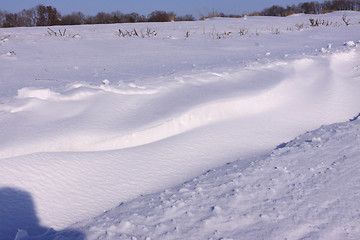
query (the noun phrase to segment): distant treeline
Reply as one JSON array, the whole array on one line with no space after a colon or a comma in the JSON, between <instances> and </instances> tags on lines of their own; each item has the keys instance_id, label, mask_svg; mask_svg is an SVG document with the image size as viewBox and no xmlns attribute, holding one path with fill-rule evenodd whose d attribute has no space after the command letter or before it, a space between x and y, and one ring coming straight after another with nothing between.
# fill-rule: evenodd
<instances>
[{"instance_id":1,"label":"distant treeline","mask_svg":"<svg viewBox=\"0 0 360 240\"><path fill-rule=\"evenodd\" d=\"M0 27L24 27L41 26L64 25L100 24L121 23L152 22L186 21L193 21L196 19L190 14L178 17L174 12L155 11L146 16L136 13L124 14L120 11L116 11L111 13L100 12L94 16L86 16L81 12L75 12L71 14L62 15L57 9L51 6L39 5L30 9L25 9L17 13L10 13L0 10ZM259 16L286 16L297 13L314 14L318 14L341 10L349 10L360 11L360 0L333 0L321 3L312 1L313 2L306 2L291 6L283 7L275 5L260 12L254 12L248 15ZM210 17L242 17L239 15L226 15L222 13L217 13L214 11L207 16ZM202 19L207 17L202 15Z\"/></svg>"},{"instance_id":2,"label":"distant treeline","mask_svg":"<svg viewBox=\"0 0 360 240\"><path fill-rule=\"evenodd\" d=\"M280 6L274 5L272 7L264 9L260 12L255 12L249 15L258 16L283 16L281 17L287 16L298 13L311 14L322 14L331 12L336 11L348 10L355 11L360 11L360 0L333 0L331 1L325 1L321 3L313 1L309 2L304 2L297 5L288 6L284 8Z\"/></svg>"},{"instance_id":3,"label":"distant treeline","mask_svg":"<svg viewBox=\"0 0 360 240\"><path fill-rule=\"evenodd\" d=\"M193 21L196 19L191 15L182 16L178 17L174 12L154 11L146 17L137 13L124 14L120 11L116 11L111 13L100 12L94 16L86 16L81 12L76 12L69 14L63 15L55 8L51 6L39 5L30 9L25 9L17 13L10 13L0 10L0 27L23 27L42 26L65 25L99 24L122 23L151 22L185 21Z\"/></svg>"},{"instance_id":4,"label":"distant treeline","mask_svg":"<svg viewBox=\"0 0 360 240\"><path fill-rule=\"evenodd\" d=\"M346 10L353 11L360 11L360 0L333 0L331 1L326 1L321 3L313 1L309 2L302 2L297 5L293 5L285 7L274 5L268 8L266 8L259 12L254 12L246 15L253 16L274 16L285 17L290 15L299 13L310 14L323 14L335 11L342 11ZM212 17L241 17L241 15L226 15L223 13L218 13L214 11L207 16L201 16L201 19Z\"/></svg>"}]
</instances>

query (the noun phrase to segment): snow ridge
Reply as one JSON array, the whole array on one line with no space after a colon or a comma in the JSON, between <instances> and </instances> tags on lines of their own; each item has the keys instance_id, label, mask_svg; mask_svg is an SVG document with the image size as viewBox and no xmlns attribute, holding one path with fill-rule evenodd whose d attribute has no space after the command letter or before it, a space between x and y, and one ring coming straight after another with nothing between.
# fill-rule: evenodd
<instances>
[{"instance_id":1,"label":"snow ridge","mask_svg":"<svg viewBox=\"0 0 360 240\"><path fill-rule=\"evenodd\" d=\"M25 88L19 89L15 102L0 106L0 112L22 114L31 121L16 120L17 115L10 115L16 128L10 126L3 134L8 135L7 142L0 146L0 159L40 152L79 152L117 150L145 145L182 134L195 129L229 120L238 119L261 115L268 116L275 115L280 116L279 109L285 109L295 105L299 106L292 116L309 128L313 124L306 124L305 114L312 114L313 121L325 123L344 120L333 113L342 111L347 115L354 114L353 109L357 109L360 98L356 90L360 88L355 69L360 58L359 50L355 48L347 51L319 57L306 57L288 62L281 61L258 66L249 70L241 68L226 74L217 74L218 78L212 79L208 76L188 75L194 80L187 84L174 84L166 89L160 87L148 89L132 84L126 88L111 85L108 80L98 86L82 83L72 83L62 92L56 92L50 89ZM53 122L66 121L70 123L72 118L82 119L86 117L90 117L97 120L97 124L67 126L73 131L63 131L59 133L53 130L39 126L50 121ZM34 140L30 141L24 135L22 145L6 132L32 123L31 114L37 116L45 115L46 121L34 122L34 127L27 134ZM108 109L109 115L128 125L128 115L140 120L136 120L137 125L131 129L115 123L109 123L109 117L103 119L96 115L95 109ZM187 102L180 102L171 111L168 102L179 102L179 96L171 94L177 91L194 93L187 98ZM160 116L155 113L166 110L169 116ZM197 94L209 94L199 101ZM199 77L203 77L201 83L194 83ZM148 114L147 119L141 120L146 111ZM149 106L148 100L157 103ZM58 114L59 109L64 111L62 115ZM190 100L194 106L187 106ZM112 102L122 102L117 106ZM139 105L134 113L135 104ZM176 108L183 108L179 112ZM206 88L206 92L200 88ZM52 140L48 141L49 136Z\"/></svg>"},{"instance_id":2,"label":"snow ridge","mask_svg":"<svg viewBox=\"0 0 360 240\"><path fill-rule=\"evenodd\" d=\"M340 140L339 131L326 133L288 142L305 131L315 129L322 125L344 121L360 112L360 71L359 12L347 12L352 24L346 27L342 20L343 11L320 16L324 19L335 23L330 26L310 27L308 15L298 15L287 18L263 17L186 22L66 26L68 32L80 38L48 36L46 27L3 29L1 33L0 64L0 211L6 218L0 217L0 239L14 239L17 229L24 229L17 237L35 236L49 227L55 229L44 234L65 236L61 230L74 223L94 217L121 203L131 210L128 220L116 219L112 224L101 218L96 218L110 226L106 235L99 225L88 223L88 229L79 227L84 234L109 238L141 236L155 238L189 238L191 234L219 238L241 234L262 238L257 232L271 236L325 236L327 230L321 224L328 220L328 226L337 226L330 212L322 214L312 211L317 222L306 226L303 216L313 219L303 203L314 204L320 209L325 209L311 194L326 202L313 188L340 187L330 180L321 176L341 177L354 184L354 190L342 180L341 201L335 206L334 215L350 223L334 233L351 238L357 235L355 201L345 199L345 195L352 197L357 192L353 170L358 166L343 148L357 153L352 147L358 140L330 147L333 136ZM151 38L118 38L118 29L146 29L149 26L160 34ZM218 191L213 193L211 184L206 184L204 175L178 188L171 188L220 166L240 159L235 163L208 173ZM243 206L234 219L248 228L238 229L233 226L232 211L228 206ZM325 147L329 149L309 163L306 152ZM323 156L335 157L335 162L345 155L345 160L332 167ZM160 196L136 198L170 188ZM322 174L320 159L332 168ZM255 157L267 155L281 142L287 142L278 146L271 156L259 159ZM298 218L301 228L289 233ZM137 203L144 209L144 214L131 205ZM330 198L336 198L338 193L329 189ZM209 196L209 202L200 208L200 202L208 202L203 196ZM149 203L160 207L150 212ZM194 215L194 219L187 218L184 212ZM68 230L81 238L81 232ZM136 219L131 212L136 212L142 218ZM63 30L61 26L54 26L54 31ZM343 210L343 202L349 205L349 209ZM121 232L110 227L117 224ZM278 161L270 166L272 157ZM298 195L300 190L310 195ZM357 126L358 117L351 122ZM272 206L276 206L278 210L271 212ZM294 216L298 206L300 215Z\"/></svg>"},{"instance_id":3,"label":"snow ridge","mask_svg":"<svg viewBox=\"0 0 360 240\"><path fill-rule=\"evenodd\" d=\"M93 219L72 226L86 233L88 239L282 239L360 239L360 207L357 200L360 196L360 177L358 173L360 169L360 119L352 121L326 126L300 136L280 148L274 150L269 156L253 159L251 164L244 170L240 161L233 162L211 171L180 186L155 194L147 195L125 203Z\"/></svg>"}]
</instances>

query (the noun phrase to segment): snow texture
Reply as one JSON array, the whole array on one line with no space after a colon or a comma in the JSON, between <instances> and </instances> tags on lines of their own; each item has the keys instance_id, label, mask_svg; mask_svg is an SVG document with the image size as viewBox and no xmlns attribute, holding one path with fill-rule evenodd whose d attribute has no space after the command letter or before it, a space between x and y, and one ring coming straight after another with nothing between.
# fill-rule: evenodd
<instances>
[{"instance_id":1,"label":"snow texture","mask_svg":"<svg viewBox=\"0 0 360 240\"><path fill-rule=\"evenodd\" d=\"M358 200L360 196L360 175L358 174L360 166L360 119L354 121L326 126L300 136L276 149L268 156L254 158L248 167L244 168L241 159L210 171L186 183L162 192L141 197L121 205L95 218L74 226L88 233L88 239L360 239L360 206Z\"/></svg>"},{"instance_id":2,"label":"snow texture","mask_svg":"<svg viewBox=\"0 0 360 240\"><path fill-rule=\"evenodd\" d=\"M45 27L0 29L0 239L204 239L282 239L359 239L359 166L359 127L360 93L360 13L346 12L352 23L347 27L341 20L343 11L328 14L316 16L298 14L284 18L270 17L250 17L238 19L215 18L204 21L73 26L52 26L53 31L66 31L66 36L55 36ZM333 23L329 26L310 27L309 17L317 17ZM158 33L141 37L119 35L119 29L143 33L149 31ZM328 124L315 131L301 134Z\"/></svg>"}]
</instances>

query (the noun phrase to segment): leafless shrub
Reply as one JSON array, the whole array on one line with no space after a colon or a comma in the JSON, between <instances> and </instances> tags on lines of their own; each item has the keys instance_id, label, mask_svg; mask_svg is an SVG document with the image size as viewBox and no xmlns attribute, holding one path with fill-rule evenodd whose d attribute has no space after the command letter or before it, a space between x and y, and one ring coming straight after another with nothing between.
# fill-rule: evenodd
<instances>
[{"instance_id":1,"label":"leafless shrub","mask_svg":"<svg viewBox=\"0 0 360 240\"><path fill-rule=\"evenodd\" d=\"M224 39L226 38L232 34L232 32L223 31L225 32L223 33L221 33L213 31L212 34L213 38L218 39Z\"/></svg>"},{"instance_id":2,"label":"leafless shrub","mask_svg":"<svg viewBox=\"0 0 360 240\"><path fill-rule=\"evenodd\" d=\"M219 17L219 13L217 11L213 10L212 12L208 13L208 15L201 14L200 20L205 20L210 18Z\"/></svg>"},{"instance_id":3,"label":"leafless shrub","mask_svg":"<svg viewBox=\"0 0 360 240\"><path fill-rule=\"evenodd\" d=\"M310 26L314 26L312 27L319 26L328 26L332 25L332 22L327 21L319 19L320 18L315 19L313 18L309 18Z\"/></svg>"},{"instance_id":4,"label":"leafless shrub","mask_svg":"<svg viewBox=\"0 0 360 240\"><path fill-rule=\"evenodd\" d=\"M312 18L309 18L310 25L313 26L318 26L319 24L318 23L318 19L316 20Z\"/></svg>"},{"instance_id":5,"label":"leafless shrub","mask_svg":"<svg viewBox=\"0 0 360 240\"><path fill-rule=\"evenodd\" d=\"M347 14L345 12L344 15L343 14L342 19L346 26L349 26L350 24L350 19L347 18Z\"/></svg>"},{"instance_id":6,"label":"leafless shrub","mask_svg":"<svg viewBox=\"0 0 360 240\"><path fill-rule=\"evenodd\" d=\"M151 29L152 28L147 27L147 28L144 34L141 30L140 35L138 32L135 28L132 30L131 31L118 29L118 36L121 37L125 37L123 38L130 37L143 37L141 38L150 37L148 38L157 36L157 32L156 31Z\"/></svg>"},{"instance_id":7,"label":"leafless shrub","mask_svg":"<svg viewBox=\"0 0 360 240\"><path fill-rule=\"evenodd\" d=\"M66 27L62 33L60 29L59 28L59 32L60 36L65 37L63 36L67 36L65 35L66 33Z\"/></svg>"},{"instance_id":8,"label":"leafless shrub","mask_svg":"<svg viewBox=\"0 0 360 240\"><path fill-rule=\"evenodd\" d=\"M223 38L223 34L220 33L215 30L213 30L209 33L209 37L210 36L215 39L222 39Z\"/></svg>"},{"instance_id":9,"label":"leafless shrub","mask_svg":"<svg viewBox=\"0 0 360 240\"><path fill-rule=\"evenodd\" d=\"M304 26L303 22L302 24L296 24L295 26L299 32L300 31L303 30Z\"/></svg>"},{"instance_id":10,"label":"leafless shrub","mask_svg":"<svg viewBox=\"0 0 360 240\"><path fill-rule=\"evenodd\" d=\"M272 28L272 33L276 35L279 35L280 33L280 32L279 28Z\"/></svg>"},{"instance_id":11,"label":"leafless shrub","mask_svg":"<svg viewBox=\"0 0 360 240\"><path fill-rule=\"evenodd\" d=\"M248 34L248 29L244 28L240 29L239 32L240 36L244 36L244 35Z\"/></svg>"},{"instance_id":12,"label":"leafless shrub","mask_svg":"<svg viewBox=\"0 0 360 240\"><path fill-rule=\"evenodd\" d=\"M8 41L10 37L10 35L5 35L7 36L0 37L0 43Z\"/></svg>"},{"instance_id":13,"label":"leafless shrub","mask_svg":"<svg viewBox=\"0 0 360 240\"><path fill-rule=\"evenodd\" d=\"M128 30L124 30L124 31L120 29L118 29L119 34L117 34L121 37L125 37L123 38L128 37L133 37L131 36L135 35L132 30L130 33Z\"/></svg>"},{"instance_id":14,"label":"leafless shrub","mask_svg":"<svg viewBox=\"0 0 360 240\"><path fill-rule=\"evenodd\" d=\"M151 29L152 28L147 27L146 32L145 36L146 35L148 37L154 37L158 34L157 33L156 31Z\"/></svg>"},{"instance_id":15,"label":"leafless shrub","mask_svg":"<svg viewBox=\"0 0 360 240\"><path fill-rule=\"evenodd\" d=\"M57 32L53 30L50 28L48 28L48 32L49 36L54 36L52 35L57 36Z\"/></svg>"},{"instance_id":16,"label":"leafless shrub","mask_svg":"<svg viewBox=\"0 0 360 240\"><path fill-rule=\"evenodd\" d=\"M48 31L47 31L50 37L53 36L57 37L76 38L81 36L78 34L73 35L67 34L67 29L65 28L64 30L58 29L58 31L56 31L52 29L49 27L48 26Z\"/></svg>"}]
</instances>

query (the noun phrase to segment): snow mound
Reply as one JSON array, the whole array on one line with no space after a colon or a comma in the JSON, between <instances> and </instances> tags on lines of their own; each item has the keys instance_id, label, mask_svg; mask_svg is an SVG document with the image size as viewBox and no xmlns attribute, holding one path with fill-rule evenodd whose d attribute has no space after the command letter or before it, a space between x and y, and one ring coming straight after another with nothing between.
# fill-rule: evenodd
<instances>
[{"instance_id":1,"label":"snow mound","mask_svg":"<svg viewBox=\"0 0 360 240\"><path fill-rule=\"evenodd\" d=\"M314 131L304 134L276 149L269 156L254 159L246 169L242 168L241 160L213 170L180 186L158 193L144 196L125 203L99 216L84 222L73 225L74 228L85 233L89 239L264 239L334 239L360 239L360 208L357 200L360 196L360 158L360 119L348 122L324 126Z\"/></svg>"},{"instance_id":2,"label":"snow mound","mask_svg":"<svg viewBox=\"0 0 360 240\"><path fill-rule=\"evenodd\" d=\"M124 202L177 185L231 161L242 159L237 164L237 171L248 167L252 157L267 154L281 142L287 142L307 130L315 129L322 125L344 121L360 111L360 65L359 24L343 25L340 12L320 16L326 21L335 22L332 26L313 28L309 27L309 15L284 18L251 16L246 19L215 19L209 21L66 26L71 36L82 36L78 39L46 36L47 28L7 28L1 33L0 70L1 74L0 105L0 198L10 206L1 208L9 211L6 218L0 218L0 228L6 226L14 239L17 229L25 230L18 233L18 238L37 235L47 226L59 231L76 222L96 216ZM145 38L121 38L114 33L119 29L143 31L151 27L158 33L157 37ZM226 204L214 201L205 208L209 215L220 214L226 223ZM142 224L124 220L118 228L130 233ZM306 140L302 145L321 146L327 137L315 136ZM17 224L28 220L38 225L27 228ZM20 204L12 204L8 195L18 196ZM280 145L276 152L286 151L291 143ZM157 231L171 232L166 225L160 224ZM212 219L203 218L209 229L213 228ZM196 191L185 187L177 195ZM350 19L357 19L359 12L349 12ZM199 183L195 188L200 192L207 186ZM252 224L255 220L237 219ZM185 39L187 31L192 33ZM351 41L356 44L343 44ZM60 27L54 26L57 32Z\"/></svg>"},{"instance_id":3,"label":"snow mound","mask_svg":"<svg viewBox=\"0 0 360 240\"><path fill-rule=\"evenodd\" d=\"M227 121L238 121L237 125L246 124L247 118L259 116L270 117L278 124L275 128L283 124L291 124L292 119L303 123L302 131L319 125L305 123L310 120L306 115L311 116L312 122L325 123L344 120L339 114L343 111L345 116L353 114L358 107L360 98L356 91L360 86L357 76L356 65L360 58L359 52L353 49L346 52L335 53L324 57L306 57L289 62L279 61L245 69L241 68L230 72L211 72L182 76L182 81L170 84L166 88L159 86L146 87L133 83L113 85L106 79L99 85L84 83L71 83L57 93L49 88L20 88L14 102L0 106L0 111L21 114L30 121L14 120L15 130L22 125L33 125L33 134L29 134L32 140L20 145L18 141L10 142L16 135L9 133L7 139L8 145L0 146L0 159L39 152L101 151L116 150L140 146L156 142L207 126ZM69 123L66 132L63 125L56 130L41 127L46 121L58 122L63 119ZM92 120L81 126L75 119L83 120L86 116ZM44 116L44 121L32 121L33 116ZM108 112L107 116L98 116L96 109ZM129 124L129 115L135 126L126 128L124 124ZM295 110L289 108L297 108L293 115L288 114ZM289 123L282 123L285 119L289 119ZM119 121L109 121L110 117ZM164 116L158 114L165 111ZM17 114L9 117L16 118ZM49 136L52 140L48 141Z\"/></svg>"},{"instance_id":4,"label":"snow mound","mask_svg":"<svg viewBox=\"0 0 360 240\"><path fill-rule=\"evenodd\" d=\"M354 47L356 46L356 43L353 41L348 41L344 43L345 46Z\"/></svg>"}]
</instances>

